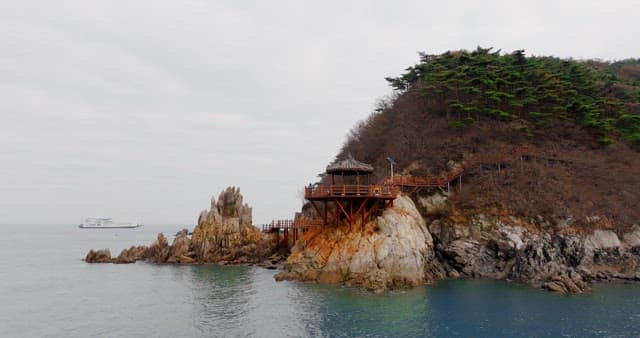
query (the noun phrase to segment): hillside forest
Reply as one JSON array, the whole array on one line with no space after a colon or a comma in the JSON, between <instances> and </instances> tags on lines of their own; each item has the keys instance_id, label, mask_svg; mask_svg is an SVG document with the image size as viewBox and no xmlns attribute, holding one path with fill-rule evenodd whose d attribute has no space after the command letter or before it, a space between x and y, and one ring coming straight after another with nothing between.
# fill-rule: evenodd
<instances>
[{"instance_id":1,"label":"hillside forest","mask_svg":"<svg viewBox=\"0 0 640 338\"><path fill-rule=\"evenodd\" d=\"M640 58L616 61L562 59L550 56L527 56L523 50L507 53L479 47L472 51L450 51L439 55L419 54L419 63L407 68L400 76L386 78L394 92L378 103L375 111L351 130L337 158L342 159L349 153L360 160L374 165L376 178L380 180L389 175L388 156L396 161L397 172L414 175L437 175L450 169L452 163L465 163L472 159L478 164L463 176L462 188L450 196L445 216L465 217L478 213L520 216L540 225L585 228L611 228L620 231L640 221L640 177ZM506 156L524 147L532 152L527 156L521 156L519 161L505 161Z\"/></svg>"}]
</instances>

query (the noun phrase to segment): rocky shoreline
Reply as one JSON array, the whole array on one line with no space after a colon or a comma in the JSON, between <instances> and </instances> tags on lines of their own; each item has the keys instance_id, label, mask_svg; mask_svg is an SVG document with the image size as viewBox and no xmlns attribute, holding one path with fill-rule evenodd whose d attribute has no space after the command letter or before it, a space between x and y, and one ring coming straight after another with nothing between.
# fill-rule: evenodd
<instances>
[{"instance_id":1,"label":"rocky shoreline","mask_svg":"<svg viewBox=\"0 0 640 338\"><path fill-rule=\"evenodd\" d=\"M159 234L154 242L148 246L133 246L124 250L116 257L112 257L109 249L93 250L89 251L84 260L88 263L111 263L120 264L133 263L137 261L145 261L159 264L164 263L197 264L215 263L221 265L233 264L238 265L261 265L271 269L284 259L275 249L274 242L256 227L252 225L252 210L247 204L243 204L243 198L238 187L229 187L219 195L218 199L212 198L210 209L202 212L199 217L197 225L189 237L189 231L185 229L177 233L172 244L169 244L163 233Z\"/></svg>"},{"instance_id":2,"label":"rocky shoreline","mask_svg":"<svg viewBox=\"0 0 640 338\"><path fill-rule=\"evenodd\" d=\"M339 229L326 229L320 234L311 233L293 249L284 269L276 278L358 285L377 292L392 288L411 286L444 278L486 278L521 282L556 292L579 293L586 291L591 283L611 281L640 282L640 225L619 237L613 230L597 229L589 232L581 230L578 224L561 228L527 222L512 216L489 216L478 214L471 217L432 217L446 207L446 196L441 194L417 199L421 214L411 198L399 196L393 208L388 210L374 222L365 225L359 235L342 235ZM407 264L407 262L424 262L424 272L417 269L421 264ZM422 234L416 235L406 229L421 229ZM402 241L409 236L419 241ZM423 219L430 219L425 229Z\"/></svg>"},{"instance_id":3,"label":"rocky shoreline","mask_svg":"<svg viewBox=\"0 0 640 338\"><path fill-rule=\"evenodd\" d=\"M229 188L220 194L218 200L212 199L211 208L202 212L192 235L185 229L177 233L171 246L162 233L150 246L132 246L113 258L108 249L89 252L85 258L87 263L111 263L120 264L144 261L152 263L240 265L253 265L282 270L274 276L278 280L293 280L322 283L336 283L364 288L376 292L431 283L444 278L486 278L520 282L556 292L580 293L588 290L590 284L598 282L640 282L640 226L636 225L627 232L619 234L601 225L589 231L582 225L560 222L554 225L542 219L526 220L507 215L484 214L439 216L446 207L447 196L441 193L413 199L400 194L393 205L372 221L351 228L347 226L315 228L307 231L291 250L290 256L277 250L274 239L251 224L251 208L242 203L242 196L238 188Z\"/></svg>"},{"instance_id":4,"label":"rocky shoreline","mask_svg":"<svg viewBox=\"0 0 640 338\"><path fill-rule=\"evenodd\" d=\"M585 231L586 226L563 221L552 224L540 218L536 220L525 220L510 216L491 216L477 214L462 220L451 217L444 219L433 219L429 225L429 230L436 240L436 252L449 274L465 276L512 280L527 283L553 291L577 293L586 291L591 283L600 281L621 280L635 282L640 281L640 226L636 226L620 236L603 224L598 228ZM439 206L423 202L425 209L434 208Z\"/></svg>"}]
</instances>

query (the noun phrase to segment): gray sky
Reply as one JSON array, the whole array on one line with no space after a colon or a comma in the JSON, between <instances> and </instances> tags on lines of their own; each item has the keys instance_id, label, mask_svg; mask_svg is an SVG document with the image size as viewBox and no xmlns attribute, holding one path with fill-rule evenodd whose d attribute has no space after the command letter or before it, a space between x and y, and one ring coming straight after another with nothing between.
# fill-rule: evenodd
<instances>
[{"instance_id":1,"label":"gray sky","mask_svg":"<svg viewBox=\"0 0 640 338\"><path fill-rule=\"evenodd\" d=\"M493 47L508 51L524 48L528 54L581 58L619 59L639 56L640 6L637 0L583 1L232 1L21 1L0 0L0 223L80 223L85 217L104 215L121 220L137 220L147 223L194 223L200 211L208 206L210 197L230 185L240 186L246 201L254 207L254 222L260 224L275 218L289 218L302 206L301 190L332 161L350 128L373 110L376 101L391 92L383 77L395 76L417 61L416 52L440 53L450 49Z\"/></svg>"}]
</instances>

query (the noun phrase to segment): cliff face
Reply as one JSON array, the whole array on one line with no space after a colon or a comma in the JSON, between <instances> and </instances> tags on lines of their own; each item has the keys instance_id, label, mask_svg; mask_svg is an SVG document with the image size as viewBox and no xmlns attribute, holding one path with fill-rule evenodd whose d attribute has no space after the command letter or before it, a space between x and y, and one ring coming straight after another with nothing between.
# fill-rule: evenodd
<instances>
[{"instance_id":1,"label":"cliff face","mask_svg":"<svg viewBox=\"0 0 640 338\"><path fill-rule=\"evenodd\" d=\"M566 220L553 224L541 218L534 220L525 220L508 214L496 215L475 214L470 216L433 217L434 203L427 199L419 199L424 205L425 212L431 220L428 227L436 243L435 250L449 276L457 277L461 276L506 279L529 283L554 291L565 292L581 292L588 288L588 283L593 281L610 280L640 281L640 226L636 225L620 236L610 229L594 229L587 231L583 225L569 224ZM442 208L446 205L446 196L438 199Z\"/></svg>"},{"instance_id":2,"label":"cliff face","mask_svg":"<svg viewBox=\"0 0 640 338\"><path fill-rule=\"evenodd\" d=\"M252 210L247 204L243 204L243 198L238 188L230 187L219 194L218 200L212 197L211 208L201 213L191 238L187 229L178 232L171 246L163 234L159 234L156 240L149 246L136 246L123 250L119 256L112 259L109 250L90 251L84 261L91 263L132 263L139 260L144 260L155 263L203 263L234 264L259 263L265 260L275 249L273 241L256 227L252 225Z\"/></svg>"},{"instance_id":3,"label":"cliff face","mask_svg":"<svg viewBox=\"0 0 640 338\"><path fill-rule=\"evenodd\" d=\"M448 198L447 194L437 193L416 198L416 203L406 195L399 196L394 202L394 207L386 210L381 216L361 227L356 226L350 231L347 226L318 228L308 231L292 250L283 271L275 277L279 280L298 280L359 286L376 291L414 286L444 278L470 277L512 280L559 292L579 293L588 289L592 281L640 281L640 226L636 225L629 231L619 234L610 229L596 228L586 232L583 225L562 221L555 225L543 219L527 220L510 215L483 214L442 216L443 210L447 209Z\"/></svg>"},{"instance_id":4,"label":"cliff face","mask_svg":"<svg viewBox=\"0 0 640 338\"><path fill-rule=\"evenodd\" d=\"M393 288L413 286L436 280L444 276L444 270L435 256L432 237L427 229L424 221L411 199L405 196L399 196L394 202L394 207L388 209L379 217L361 227L356 225L350 232L348 226L316 228L305 233L302 239L293 248L291 254L285 263L284 271L277 275L276 279L312 281L324 283L342 283L348 285L355 285L377 291Z\"/></svg>"},{"instance_id":5,"label":"cliff face","mask_svg":"<svg viewBox=\"0 0 640 338\"><path fill-rule=\"evenodd\" d=\"M637 173L640 163L640 84L637 80L638 59L615 62L562 60L554 57L527 57L522 50L507 54L480 48L474 51L452 51L437 55L420 54L420 61L398 77L387 79L395 90L393 95L379 104L375 112L352 129L337 158L350 154L375 166L374 177L380 182L388 176L388 157L395 161L395 172L416 177L439 177L453 170L450 162L464 165L464 174L449 194L437 193L438 189L425 188L411 194L427 224L434 243L434 253L449 276L471 276L515 280L532 283L556 291L578 292L585 289L590 281L616 279L628 281L640 279L637 238L640 210L637 206L640 184Z\"/></svg>"}]
</instances>

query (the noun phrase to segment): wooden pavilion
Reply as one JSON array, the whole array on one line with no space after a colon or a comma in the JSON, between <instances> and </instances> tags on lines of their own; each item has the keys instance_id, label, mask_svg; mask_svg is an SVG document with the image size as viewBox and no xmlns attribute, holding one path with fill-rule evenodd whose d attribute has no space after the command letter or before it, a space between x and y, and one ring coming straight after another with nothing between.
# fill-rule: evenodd
<instances>
[{"instance_id":1,"label":"wooden pavilion","mask_svg":"<svg viewBox=\"0 0 640 338\"><path fill-rule=\"evenodd\" d=\"M347 158L326 167L326 174L330 176L329 183L311 185L305 188L305 197L311 204L316 212L322 219L324 225L332 223L337 226L342 222L346 222L350 227L354 225L360 220L361 225L365 224L369 219L379 211L391 206L396 196L396 191L392 184L371 184L371 175L374 169L371 165L357 161L349 154Z\"/></svg>"}]
</instances>

